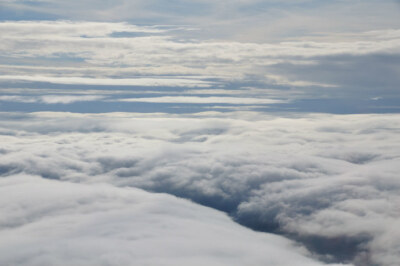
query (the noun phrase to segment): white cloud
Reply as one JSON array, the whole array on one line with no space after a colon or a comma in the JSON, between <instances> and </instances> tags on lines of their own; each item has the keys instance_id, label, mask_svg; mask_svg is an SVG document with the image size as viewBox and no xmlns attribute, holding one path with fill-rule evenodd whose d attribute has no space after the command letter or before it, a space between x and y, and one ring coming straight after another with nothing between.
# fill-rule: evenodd
<instances>
[{"instance_id":1,"label":"white cloud","mask_svg":"<svg viewBox=\"0 0 400 266\"><path fill-rule=\"evenodd\" d=\"M399 224L400 120L398 114L366 115L289 114L278 116L247 112L222 113L208 112L186 115L153 113L149 114L121 113L99 114L49 113L0 113L0 265L72 264L77 265L181 264L188 265L266 265L321 265L315 259L331 262L338 261L359 266L398 265L400 244ZM39 108L56 108L60 105L83 101L98 101L115 106L135 105L118 102L176 103L224 105L211 107L244 110L261 104L292 103L294 108L316 98L347 100L336 111L348 104L370 102L382 109L382 102L398 103L400 38L397 1L232 0L161 1L157 0L113 1L7 0L0 3L0 71L0 109L31 106L14 102L48 104ZM239 226L220 213L168 195L144 192L132 187L175 195L226 212L237 222L257 230L281 234L297 241L300 249L281 237L251 231ZM38 21L47 17L55 21ZM161 97L148 97L150 92Z\"/></svg>"},{"instance_id":2,"label":"white cloud","mask_svg":"<svg viewBox=\"0 0 400 266\"><path fill-rule=\"evenodd\" d=\"M166 4L164 1L156 0L147 1L139 0L132 1L122 0L107 1L103 0L93 0L79 1L75 0L65 1L58 0L54 1L2 1L1 5L10 13L7 17L14 17L18 19L35 16L47 16L64 19L103 21L130 21L136 23L146 24L191 25L202 30L196 32L193 36L233 39L244 41L263 41L294 37L301 38L305 35L325 35L329 33L362 31L394 27L398 27L398 4L394 1L365 0L361 1L242 1L211 1L207 0L195 1L186 1L180 0Z\"/></svg>"},{"instance_id":3,"label":"white cloud","mask_svg":"<svg viewBox=\"0 0 400 266\"><path fill-rule=\"evenodd\" d=\"M97 95L54 95L34 96L30 96L8 95L3 95L5 96L0 96L0 101L20 102L23 103L34 103L57 104L68 104L76 102L87 101L96 101L101 100L105 98L105 96Z\"/></svg>"},{"instance_id":4,"label":"white cloud","mask_svg":"<svg viewBox=\"0 0 400 266\"><path fill-rule=\"evenodd\" d=\"M104 96L97 95L65 95L61 96L57 95L47 95L41 97L41 101L47 104L59 104L57 103L63 104L67 104L75 102L84 101L96 101L101 100L105 98Z\"/></svg>"},{"instance_id":5,"label":"white cloud","mask_svg":"<svg viewBox=\"0 0 400 266\"><path fill-rule=\"evenodd\" d=\"M204 104L222 103L231 104L267 104L280 103L285 101L270 99L249 98L237 97L206 97L184 96L165 96L161 97L139 98L125 98L118 101L131 102L141 102L164 103L183 103Z\"/></svg>"},{"instance_id":6,"label":"white cloud","mask_svg":"<svg viewBox=\"0 0 400 266\"><path fill-rule=\"evenodd\" d=\"M58 84L124 86L171 86L197 87L220 86L215 89L229 88L229 82L243 83L245 87L255 82L262 89L278 86L296 88L289 94L331 95L337 92L345 93L355 90L357 94L365 90L372 90L377 93L378 88L384 88L383 95L388 87L393 88L397 80L396 64L391 64L391 60L396 61L400 46L397 30L386 30L353 34L345 40L296 40L277 43L243 43L231 41L180 39L171 30L182 31L179 27L166 31L162 26L154 27L142 27L121 23L106 23L61 21L53 22L36 21L14 22L0 22L1 38L0 51L3 55L1 68L3 73L0 77L2 82L47 82ZM144 32L149 35L118 38L111 34L120 32ZM370 81L370 72L379 74L383 78ZM289 95L283 91L284 97Z\"/></svg>"},{"instance_id":7,"label":"white cloud","mask_svg":"<svg viewBox=\"0 0 400 266\"><path fill-rule=\"evenodd\" d=\"M72 77L60 77L38 76L14 76L4 75L0 76L0 80L11 80L16 81L16 80L40 82L46 82L58 84L66 84L99 85L114 85L147 86L175 86L198 87L206 87L211 86L209 82L198 80L169 78L155 78L117 79L92 78Z\"/></svg>"},{"instance_id":8,"label":"white cloud","mask_svg":"<svg viewBox=\"0 0 400 266\"><path fill-rule=\"evenodd\" d=\"M390 245L399 241L397 234L391 233L398 224L399 217L397 211L400 185L397 180L400 162L399 115L329 115L323 114L307 115L293 114L286 117L278 117L257 113L222 113L210 112L190 115L138 114L131 113L97 114L39 113L30 115L3 113L0 125L2 148L1 175L6 176L15 175L22 172L47 178L80 183L107 183L122 187L138 187L153 191L170 193L227 212L237 221L250 227L273 232L277 229L297 240L328 261L334 258L344 261L351 261L356 265L391 265L398 259L396 246Z\"/></svg>"},{"instance_id":9,"label":"white cloud","mask_svg":"<svg viewBox=\"0 0 400 266\"><path fill-rule=\"evenodd\" d=\"M32 97L27 96L11 95L2 95L4 96L0 96L0 101L6 101L17 102L28 103L32 103L37 102L37 99Z\"/></svg>"},{"instance_id":10,"label":"white cloud","mask_svg":"<svg viewBox=\"0 0 400 266\"><path fill-rule=\"evenodd\" d=\"M118 89L111 93L115 86L139 86L154 87L150 90L168 97L181 95L182 88L207 88L226 91L220 94L218 99L210 97L206 100L223 101L229 104L237 99L228 99L234 90L255 87L255 91L246 89L236 95L253 102L248 104L258 104L265 99L284 100L292 103L300 99L338 99L347 98L350 102L365 101L377 97L384 99L395 98L399 80L397 73L400 43L396 30L388 30L359 32L342 39L295 40L278 43L242 43L233 41L181 39L176 36L176 32L182 32L181 28L160 26L144 27L121 23L57 21L53 24L48 21L31 21L17 22L5 21L0 24L0 51L3 55L1 69L0 81L2 89L11 89L9 84L18 83L18 87L35 88L38 82L44 82L47 89L63 84L86 88L90 86L110 86L107 93L123 95ZM144 35L115 37L113 33L147 33ZM145 101L172 101L173 98L145 99ZM59 89L57 93L72 94L66 85L66 89ZM134 93L138 88L126 88L126 94ZM202 101L207 98L187 98L185 100ZM13 93L5 96L25 96L21 94ZM361 109L370 111L368 106L362 105ZM377 101L378 109L383 104ZM32 100L23 97L25 102ZM182 101L182 97L173 101Z\"/></svg>"},{"instance_id":11,"label":"white cloud","mask_svg":"<svg viewBox=\"0 0 400 266\"><path fill-rule=\"evenodd\" d=\"M78 21L9 21L0 23L0 31L8 36L6 38L19 38L24 35L37 39L46 37L55 38L55 33L60 37L68 38L69 37L82 37L86 38L105 37L115 32L132 33L161 33L166 31L164 30L148 26L138 26L125 23L90 22Z\"/></svg>"},{"instance_id":12,"label":"white cloud","mask_svg":"<svg viewBox=\"0 0 400 266\"><path fill-rule=\"evenodd\" d=\"M305 252L284 238L268 234L257 233L236 224L225 215L214 210L204 207L164 194L151 194L138 189L128 188L118 188L104 184L94 184L88 185L46 180L35 176L20 175L0 179L1 216L0 221L0 264L5 265L134 265L252 265L324 265L305 257Z\"/></svg>"}]
</instances>

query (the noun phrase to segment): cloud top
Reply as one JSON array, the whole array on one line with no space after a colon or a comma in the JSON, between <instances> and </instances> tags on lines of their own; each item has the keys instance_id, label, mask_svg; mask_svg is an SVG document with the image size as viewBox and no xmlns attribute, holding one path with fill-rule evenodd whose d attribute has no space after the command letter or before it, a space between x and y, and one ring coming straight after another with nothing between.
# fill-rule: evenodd
<instances>
[{"instance_id":1,"label":"cloud top","mask_svg":"<svg viewBox=\"0 0 400 266\"><path fill-rule=\"evenodd\" d=\"M234 223L225 214L168 195L148 193L138 189L128 188L118 188L103 184L93 184L89 185L47 180L34 176L21 175L0 179L0 202L4 203L12 199L11 204L2 204L0 223L0 262L4 265L42 265L46 264L59 265L180 265L230 265L234 264L249 265L325 265L305 257L304 252L289 241L281 237L268 234L257 234Z\"/></svg>"},{"instance_id":2,"label":"cloud top","mask_svg":"<svg viewBox=\"0 0 400 266\"><path fill-rule=\"evenodd\" d=\"M399 161L399 118L397 114L377 115L332 115L322 114L306 115L294 114L283 117L248 112L226 113L209 112L189 115L144 114L124 113L105 114L41 113L25 115L21 114L3 113L0 125L3 145L0 169L3 176L10 180L12 176L25 173L59 181L90 184L107 183L120 188L137 187L153 192L169 193L228 213L235 221L257 230L282 234L297 241L310 250L319 259L328 262L352 263L356 265L393 265L397 259L397 245L390 244L399 242L397 234L393 233L398 226L399 181L397 177Z\"/></svg>"}]
</instances>

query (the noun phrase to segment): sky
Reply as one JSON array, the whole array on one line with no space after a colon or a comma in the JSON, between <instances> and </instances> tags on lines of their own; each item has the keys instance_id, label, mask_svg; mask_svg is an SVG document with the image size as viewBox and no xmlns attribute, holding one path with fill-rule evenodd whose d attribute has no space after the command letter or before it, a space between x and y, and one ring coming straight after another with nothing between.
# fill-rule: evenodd
<instances>
[{"instance_id":1,"label":"sky","mask_svg":"<svg viewBox=\"0 0 400 266\"><path fill-rule=\"evenodd\" d=\"M314 265L395 266L400 260L400 235L397 231L400 219L400 162L400 1L332 0L234 0L228 1L186 0L96 0L0 0L0 210L0 265Z\"/></svg>"}]
</instances>

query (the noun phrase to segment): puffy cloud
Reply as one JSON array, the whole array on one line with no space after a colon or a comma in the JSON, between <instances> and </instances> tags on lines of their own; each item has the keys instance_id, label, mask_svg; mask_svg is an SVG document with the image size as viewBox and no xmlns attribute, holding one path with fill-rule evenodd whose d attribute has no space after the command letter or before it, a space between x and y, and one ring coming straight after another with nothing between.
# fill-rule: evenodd
<instances>
[{"instance_id":1,"label":"puffy cloud","mask_svg":"<svg viewBox=\"0 0 400 266\"><path fill-rule=\"evenodd\" d=\"M324 265L306 257L306 252L282 237L257 233L236 224L225 215L216 211L169 195L149 193L134 188L119 188L104 184L94 184L88 185L46 180L35 176L17 175L0 179L0 188L1 215L0 222L0 264L5 265L134 265L230 265L234 264L249 265Z\"/></svg>"},{"instance_id":2,"label":"puffy cloud","mask_svg":"<svg viewBox=\"0 0 400 266\"><path fill-rule=\"evenodd\" d=\"M293 114L279 117L256 113L222 113L210 112L190 115L138 114L119 113L109 114L92 114L40 113L27 115L6 113L2 114L1 126L3 149L0 169L3 176L25 173L51 179L80 183L108 183L120 187L137 187L156 192L163 192L190 199L198 203L224 211L238 222L254 229L282 234L296 240L313 252L315 256L326 261L352 262L356 265L393 265L398 258L395 244L399 241L398 236L392 232L398 225L399 182L397 176L399 169L399 118L397 114L377 115L333 115L321 114L307 115Z\"/></svg>"}]
</instances>

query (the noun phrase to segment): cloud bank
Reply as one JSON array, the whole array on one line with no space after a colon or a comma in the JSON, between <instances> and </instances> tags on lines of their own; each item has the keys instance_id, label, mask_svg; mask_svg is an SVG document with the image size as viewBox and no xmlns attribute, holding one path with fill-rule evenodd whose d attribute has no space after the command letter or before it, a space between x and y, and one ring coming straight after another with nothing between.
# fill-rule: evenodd
<instances>
[{"instance_id":1,"label":"cloud bank","mask_svg":"<svg viewBox=\"0 0 400 266\"><path fill-rule=\"evenodd\" d=\"M266 232L272 232L291 238L310 250L315 258L328 262L351 263L355 265L395 265L399 259L397 245L400 239L395 229L399 226L399 192L400 186L398 178L400 154L399 140L400 120L397 114L377 115L363 115L293 114L280 117L257 113L222 113L210 112L190 115L142 114L122 113L89 115L85 114L51 113L21 114L3 113L1 123L2 158L0 168L3 178L18 175L34 175L49 179L82 184L108 183L119 188L136 187L149 191L169 193L226 212L236 221L251 228Z\"/></svg>"},{"instance_id":2,"label":"cloud bank","mask_svg":"<svg viewBox=\"0 0 400 266\"><path fill-rule=\"evenodd\" d=\"M168 195L149 193L134 188L118 188L104 184L94 184L88 185L46 180L36 176L18 175L0 179L0 198L2 215L0 219L0 264L5 265L165 265L230 265L234 264L247 265L324 265L305 256L306 252L284 238L268 234L259 234L235 224L225 214Z\"/></svg>"}]
</instances>

